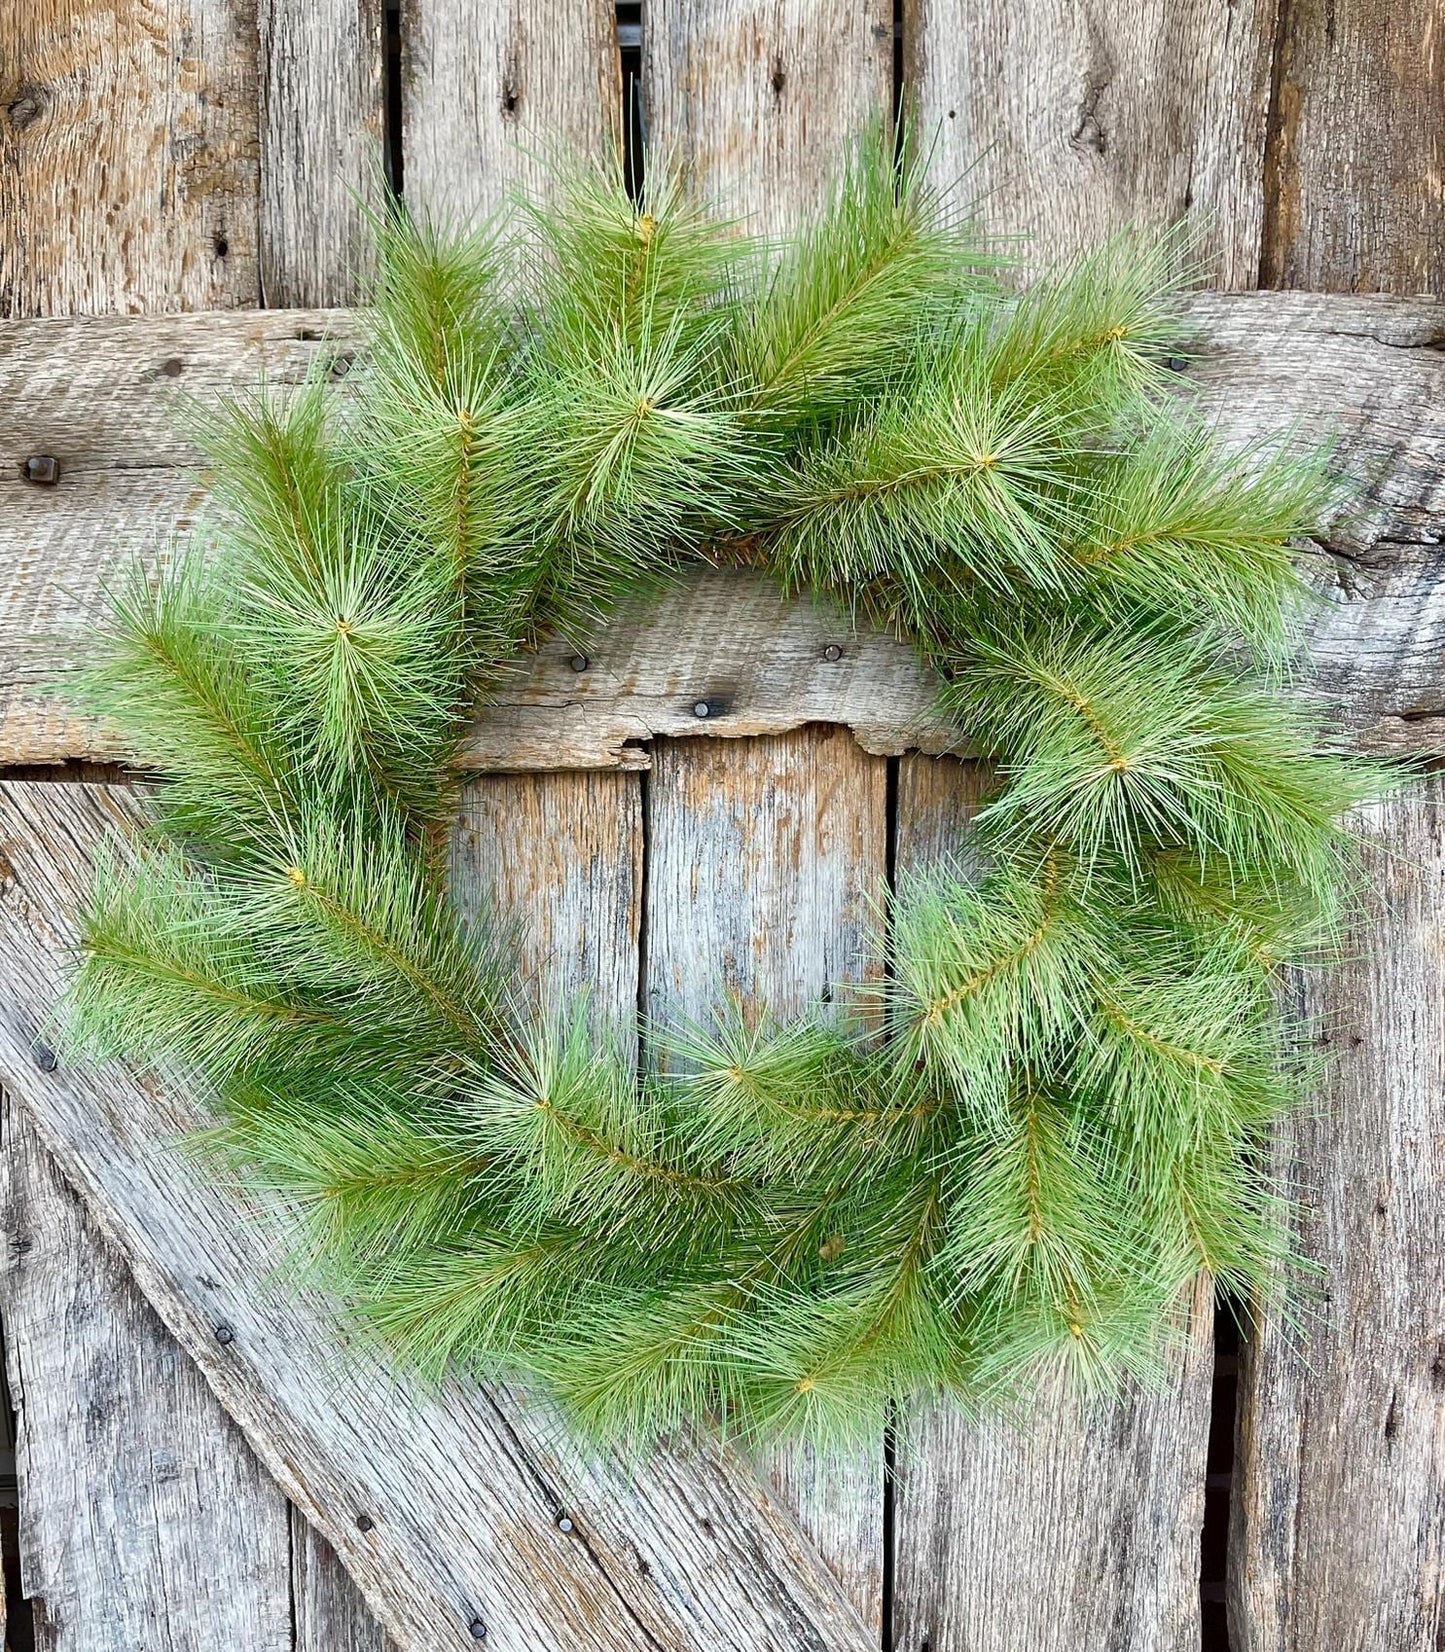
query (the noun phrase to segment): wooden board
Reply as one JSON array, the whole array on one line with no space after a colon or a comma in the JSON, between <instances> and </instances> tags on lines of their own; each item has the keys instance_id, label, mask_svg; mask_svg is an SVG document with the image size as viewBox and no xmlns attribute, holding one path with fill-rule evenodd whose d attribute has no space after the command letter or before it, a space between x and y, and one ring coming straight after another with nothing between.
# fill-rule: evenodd
<instances>
[{"instance_id":1,"label":"wooden board","mask_svg":"<svg viewBox=\"0 0 1445 1652\"><path fill-rule=\"evenodd\" d=\"M515 188L535 188L544 180L544 159L568 153L595 158L616 138L623 103L614 8L607 0L533 0L477 6L468 0L402 0L401 115L405 197L409 208L437 222L466 222L498 212Z\"/></svg>"},{"instance_id":2,"label":"wooden board","mask_svg":"<svg viewBox=\"0 0 1445 1652\"><path fill-rule=\"evenodd\" d=\"M474 778L466 787L452 841L453 888L460 910L473 915L490 907L502 922L517 926L521 942L518 976L534 984L534 1008L542 1013L568 1007L586 994L598 1029L626 1036L634 1031L638 1007L643 833L641 784L636 774L583 773L548 775L499 775Z\"/></svg>"},{"instance_id":3,"label":"wooden board","mask_svg":"<svg viewBox=\"0 0 1445 1652\"><path fill-rule=\"evenodd\" d=\"M660 744L647 790L649 856L646 889L645 1005L651 1026L706 1020L731 995L756 1014L765 1006L781 1016L794 1015L835 987L878 977L879 969L872 908L887 892L886 762L862 752L843 729L808 728L792 735L735 745L693 740ZM764 1463L876 1636L881 1627L883 1559L883 1443L844 1462L821 1462L803 1450L771 1451Z\"/></svg>"},{"instance_id":4,"label":"wooden board","mask_svg":"<svg viewBox=\"0 0 1445 1652\"><path fill-rule=\"evenodd\" d=\"M358 331L345 311L37 322L0 329L0 558L11 572L0 595L0 763L104 761L124 754L115 738L40 691L85 651L106 587L138 556L154 559L197 518L205 497L184 432L185 394L208 400L227 388L298 380L316 359L344 385ZM1445 510L1445 314L1441 301L1263 294L1199 295L1190 301L1194 380L1232 440L1246 442L1297 423L1304 434L1336 433L1340 465L1362 490L1358 505L1330 526L1313 571L1326 600L1310 620L1314 694L1365 751L1445 753L1445 681L1439 669L1445 610L1437 525ZM786 612L762 582L706 575L640 617L625 616L597 635L554 640L521 666L475 731L465 763L502 770L646 765L642 743L657 735L773 733L816 720L849 725L873 752L939 748L949 737L931 716L933 686L905 649L878 637L854 640L841 616L799 606ZM42 489L19 480L19 464L29 452L55 453L62 465L60 485Z\"/></svg>"},{"instance_id":5,"label":"wooden board","mask_svg":"<svg viewBox=\"0 0 1445 1652\"><path fill-rule=\"evenodd\" d=\"M1329 1066L1317 1109L1298 1118L1278 1136L1279 1169L1301 1202L1300 1245L1321 1274L1296 1292L1297 1323L1269 1314L1246 1347L1241 1376L1231 1576L1231 1620L1237 1652L1407 1652L1436 1647L1445 1631L1445 1036L1441 925L1445 904L1445 785L1439 773L1365 818L1372 895L1340 965L1322 977L1304 976L1300 997Z\"/></svg>"},{"instance_id":6,"label":"wooden board","mask_svg":"<svg viewBox=\"0 0 1445 1652\"><path fill-rule=\"evenodd\" d=\"M1203 276L1227 288L1253 287L1258 277L1264 205L1263 175L1276 1L1146 0L1103 6L1060 0L905 0L904 21L909 103L922 141L936 145L937 165L996 232L1028 238L1019 250L1030 263L1062 259L1095 246L1104 234L1133 225L1158 230L1189 214L1198 227Z\"/></svg>"},{"instance_id":7,"label":"wooden board","mask_svg":"<svg viewBox=\"0 0 1445 1652\"><path fill-rule=\"evenodd\" d=\"M1069 1652L1096 1647L1131 1652L1195 1652L1199 1645L1199 1561L1213 1358L1212 1290L1202 1279L1188 1308L1186 1342L1161 1390L1094 1407L1042 1394L1023 1431L1001 1421L971 1422L947 1405L929 1405L910 1414L900 1432L894 1501L893 1652ZM898 876L966 852L966 827L982 790L978 769L952 760L906 757L899 762L896 859Z\"/></svg>"},{"instance_id":8,"label":"wooden board","mask_svg":"<svg viewBox=\"0 0 1445 1652\"><path fill-rule=\"evenodd\" d=\"M0 851L5 857L0 916L0 1075L27 1107L43 1140L166 1323L279 1484L336 1550L402 1652L439 1652L474 1644L473 1622L487 1625L489 1645L520 1652L716 1649L785 1646L798 1652L860 1652L873 1644L844 1595L787 1513L730 1454L702 1450L685 1462L665 1455L637 1465L583 1456L538 1402L458 1381L418 1393L340 1329L330 1306L278 1287L273 1268L279 1210L246 1213L167 1147L176 1131L195 1119L195 1095L183 1082L138 1081L121 1069L56 1063L36 1036L53 1000L73 935L69 917L99 836L134 819L135 801L118 789L14 782L0 786ZM565 1509L574 1531L556 1526Z\"/></svg>"},{"instance_id":9,"label":"wooden board","mask_svg":"<svg viewBox=\"0 0 1445 1652\"><path fill-rule=\"evenodd\" d=\"M1437 0L1348 0L1293 0L1281 6L1266 173L1267 204L1261 284L1342 291L1445 292L1445 240L1441 234L1440 174L1445 118L1440 95L1442 14Z\"/></svg>"},{"instance_id":10,"label":"wooden board","mask_svg":"<svg viewBox=\"0 0 1445 1652\"><path fill-rule=\"evenodd\" d=\"M19 316L196 309L256 303L258 294L257 59L252 9L236 0L189 0L183 23L152 4L80 5L73 0L28 0L0 11L0 314Z\"/></svg>"},{"instance_id":11,"label":"wooden board","mask_svg":"<svg viewBox=\"0 0 1445 1652\"><path fill-rule=\"evenodd\" d=\"M343 304L356 301L371 265L371 239L363 208L377 208L383 200L383 0L258 0L260 84L259 133L260 301L270 308Z\"/></svg>"},{"instance_id":12,"label":"wooden board","mask_svg":"<svg viewBox=\"0 0 1445 1652\"><path fill-rule=\"evenodd\" d=\"M889 0L649 0L643 32L643 94L648 117L649 165L681 167L701 195L757 233L777 235L824 202L847 145L889 116L893 79L893 14Z\"/></svg>"},{"instance_id":13,"label":"wooden board","mask_svg":"<svg viewBox=\"0 0 1445 1652\"><path fill-rule=\"evenodd\" d=\"M60 1181L23 1111L0 1100L0 1207L4 1213L3 1273L0 1283L10 1390L19 1418L17 1449L24 1589L32 1604L38 1643L50 1652L131 1652L154 1644L158 1628L175 1652L229 1645L265 1652L292 1652L288 1504L113 1254L101 1243L71 1190Z\"/></svg>"},{"instance_id":14,"label":"wooden board","mask_svg":"<svg viewBox=\"0 0 1445 1652\"><path fill-rule=\"evenodd\" d=\"M295 1652L396 1652L395 1646L374 1621L361 1596L328 1543L293 1508L291 1524L291 1594Z\"/></svg>"}]
</instances>

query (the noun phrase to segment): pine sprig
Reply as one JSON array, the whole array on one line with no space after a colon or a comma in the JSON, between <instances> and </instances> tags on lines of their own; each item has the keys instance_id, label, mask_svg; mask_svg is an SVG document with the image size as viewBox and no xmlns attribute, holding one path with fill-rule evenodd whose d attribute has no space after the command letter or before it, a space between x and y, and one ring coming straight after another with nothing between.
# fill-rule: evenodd
<instances>
[{"instance_id":1,"label":"pine sprig","mask_svg":"<svg viewBox=\"0 0 1445 1652\"><path fill-rule=\"evenodd\" d=\"M817 219L782 246L719 222L658 168L634 202L609 170L566 169L545 203L460 235L383 217L369 343L339 398L320 382L224 405L203 421L216 496L203 536L157 581L123 585L80 693L164 779L151 829L98 867L68 1008L72 1036L94 1050L195 1070L215 1102L202 1148L222 1171L294 1210L301 1265L326 1280L368 1330L430 1376L456 1365L544 1382L595 1437L641 1442L706 1421L743 1438L800 1434L830 1448L871 1430L910 1392L1018 1407L1054 1375L1088 1392L1151 1375L1176 1334L1180 1296L1201 1268L1239 1294L1277 1289L1290 1260L1265 1134L1309 1085L1277 988L1280 965L1327 957L1354 893L1348 812L1383 788L1381 774L1331 752L1283 691L1300 594L1290 546L1309 532L1328 491L1321 461L1282 444L1234 452L1169 393L1179 330L1169 292L1187 245L1127 236L1018 290L999 284L988 244L934 190L912 152L862 143ZM882 923L880 984L785 1024L735 1003L703 1025L652 1031L653 1069L590 1034L585 1008L534 1024L506 927L457 917L437 847L455 799L454 762L472 707L520 646L697 557L766 566L787 589L827 591L912 640L946 678L941 705L999 779L962 861L904 879Z\"/></svg>"}]
</instances>

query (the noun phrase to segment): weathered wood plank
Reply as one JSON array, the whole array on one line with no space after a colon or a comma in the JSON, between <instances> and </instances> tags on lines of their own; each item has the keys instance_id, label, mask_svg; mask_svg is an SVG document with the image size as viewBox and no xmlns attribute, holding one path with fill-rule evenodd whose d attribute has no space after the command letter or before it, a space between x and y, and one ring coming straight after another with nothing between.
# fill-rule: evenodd
<instances>
[{"instance_id":1,"label":"weathered wood plank","mask_svg":"<svg viewBox=\"0 0 1445 1652\"><path fill-rule=\"evenodd\" d=\"M281 1486L336 1550L401 1652L440 1652L473 1644L472 1622L486 1623L490 1646L532 1651L783 1647L804 1652L860 1652L871 1643L841 1591L791 1519L730 1454L705 1447L685 1463L663 1456L639 1465L585 1458L540 1404L457 1380L434 1392L416 1392L343 1331L326 1303L275 1288L273 1250L284 1211L247 1213L166 1146L196 1112L185 1083L139 1081L120 1068L56 1063L36 1041L36 1028L53 1002L73 934L68 916L100 835L135 818L135 803L115 788L12 783L0 787L0 846L6 859L0 914L0 1072L27 1106L43 1139L151 1301ZM566 1535L555 1524L564 1506L575 1529Z\"/></svg>"},{"instance_id":2,"label":"weathered wood plank","mask_svg":"<svg viewBox=\"0 0 1445 1652\"><path fill-rule=\"evenodd\" d=\"M1264 164L1276 0L1223 5L1213 0L1135 0L1107 6L1059 0L906 0L904 30L908 102L923 141L937 144L936 165L974 201L993 230L1029 238L1028 254L1046 260L1065 258L1096 245L1102 234L1134 224L1161 228L1191 213L1199 225L1201 259L1207 277L1225 287L1253 287L1258 279L1264 207Z\"/></svg>"},{"instance_id":3,"label":"weathered wood plank","mask_svg":"<svg viewBox=\"0 0 1445 1652\"><path fill-rule=\"evenodd\" d=\"M1440 978L1445 900L1445 783L1438 772L1406 794L1369 812L1362 823L1370 848L1371 898L1340 965L1300 980L1302 1004L1330 1061L1320 1103L1278 1132L1277 1164L1300 1204L1299 1243L1321 1276L1301 1287L1300 1324L1268 1314L1247 1342L1242 1366L1231 1548L1230 1626L1237 1652L1415 1652L1436 1647L1445 1631L1445 1074L1445 999Z\"/></svg>"},{"instance_id":4,"label":"weathered wood plank","mask_svg":"<svg viewBox=\"0 0 1445 1652\"><path fill-rule=\"evenodd\" d=\"M467 783L452 841L453 890L459 907L470 914L490 906L503 922L518 925L521 938L520 974L534 982L537 1011L573 1006L585 993L598 1029L634 1038L638 1004L643 832L640 778L633 773L584 773L481 776Z\"/></svg>"},{"instance_id":5,"label":"weathered wood plank","mask_svg":"<svg viewBox=\"0 0 1445 1652\"><path fill-rule=\"evenodd\" d=\"M11 571L0 596L0 764L122 757L117 740L38 691L83 653L104 589L137 555L153 558L194 519L205 501L178 391L207 399L227 388L298 379L318 353L343 378L358 332L345 311L37 322L0 330L0 558ZM1330 526L1316 570L1326 601L1312 619L1313 693L1365 751L1445 753L1445 595L1439 539L1445 499L1445 302L1260 292L1198 295L1190 302L1199 395L1239 442L1297 424L1304 433L1336 432L1340 466L1360 489L1359 503ZM624 615L598 635L549 643L523 665L475 731L465 763L495 769L646 766L637 744L660 735L777 733L816 720L850 725L869 750L937 749L946 738L931 717L932 686L905 649L878 638L852 640L837 617L799 606L784 615L767 586L715 574L655 606L646 622ZM40 489L19 480L19 464L32 452L56 453L63 465L60 486ZM580 648L592 664L580 674L570 662Z\"/></svg>"},{"instance_id":6,"label":"weathered wood plank","mask_svg":"<svg viewBox=\"0 0 1445 1652\"><path fill-rule=\"evenodd\" d=\"M24 1589L32 1604L38 1644L51 1652L126 1652L162 1644L176 1652L206 1652L218 1645L291 1652L289 1507L188 1359L162 1325L57 1175L22 1110L0 1098L0 1195L5 1241L0 1288L10 1385L20 1422L17 1457Z\"/></svg>"},{"instance_id":7,"label":"weathered wood plank","mask_svg":"<svg viewBox=\"0 0 1445 1652\"><path fill-rule=\"evenodd\" d=\"M436 219L466 222L498 211L516 187L536 187L545 180L544 157L567 151L594 157L617 141L622 101L614 6L607 0L530 0L525 4L475 6L467 0L402 0L402 186L409 206Z\"/></svg>"},{"instance_id":8,"label":"weathered wood plank","mask_svg":"<svg viewBox=\"0 0 1445 1652\"><path fill-rule=\"evenodd\" d=\"M260 300L269 307L335 305L355 301L370 261L371 241L362 206L378 207L383 197L382 147L383 129L383 0L259 0L257 11L260 51Z\"/></svg>"},{"instance_id":9,"label":"weathered wood plank","mask_svg":"<svg viewBox=\"0 0 1445 1652\"><path fill-rule=\"evenodd\" d=\"M1202 1280L1189 1306L1186 1342L1163 1389L1093 1409L1072 1400L1042 1394L1023 1432L1004 1421L969 1422L949 1405L920 1407L901 1426L894 1501L893 1652L1073 1652L1086 1646L1129 1652L1195 1652L1199 1644L1199 1558L1213 1355L1211 1288ZM981 794L981 770L947 759L904 757L899 764L895 856L899 875L966 851L966 826Z\"/></svg>"},{"instance_id":10,"label":"weathered wood plank","mask_svg":"<svg viewBox=\"0 0 1445 1652\"><path fill-rule=\"evenodd\" d=\"M99 6L68 0L34 0L0 9L0 283L0 314L18 316L195 309L255 303L258 295L257 68L253 10L232 0L194 0L182 10L149 5Z\"/></svg>"},{"instance_id":11,"label":"weathered wood plank","mask_svg":"<svg viewBox=\"0 0 1445 1652\"><path fill-rule=\"evenodd\" d=\"M772 235L784 230L821 204L846 145L889 116L893 74L893 20L890 0L649 0L643 30L642 73L651 165L680 164L699 192L726 212L742 216L749 230Z\"/></svg>"},{"instance_id":12,"label":"weathered wood plank","mask_svg":"<svg viewBox=\"0 0 1445 1652\"><path fill-rule=\"evenodd\" d=\"M395 1647L368 1612L360 1594L328 1543L293 1509L291 1528L292 1591L295 1652L395 1652Z\"/></svg>"},{"instance_id":13,"label":"weathered wood plank","mask_svg":"<svg viewBox=\"0 0 1445 1652\"><path fill-rule=\"evenodd\" d=\"M886 888L886 762L863 753L844 730L814 727L791 735L741 743L665 742L656 752L647 794L649 855L646 900L645 1004L652 1025L705 1019L730 995L756 1012L764 1006L781 1015L794 1015L833 987L876 977L879 968L869 906ZM769 1452L765 1465L876 1635L881 1625L883 1459L881 1439L874 1450L842 1462L820 1462L802 1449Z\"/></svg>"},{"instance_id":14,"label":"weathered wood plank","mask_svg":"<svg viewBox=\"0 0 1445 1652\"><path fill-rule=\"evenodd\" d=\"M1439 292L1445 289L1445 240L1441 233L1440 173L1445 145L1445 111L1440 99L1443 14L1437 0L1390 0L1390 4L1336 4L1334 0L1291 0L1282 4L1266 170L1268 202L1260 280L1265 285L1345 291Z\"/></svg>"}]
</instances>

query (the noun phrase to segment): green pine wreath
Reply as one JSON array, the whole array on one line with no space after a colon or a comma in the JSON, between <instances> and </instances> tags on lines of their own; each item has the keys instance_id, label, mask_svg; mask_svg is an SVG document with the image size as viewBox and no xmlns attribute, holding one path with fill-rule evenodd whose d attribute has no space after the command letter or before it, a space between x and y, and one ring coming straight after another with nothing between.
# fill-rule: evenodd
<instances>
[{"instance_id":1,"label":"green pine wreath","mask_svg":"<svg viewBox=\"0 0 1445 1652\"><path fill-rule=\"evenodd\" d=\"M1237 1294L1275 1288L1289 1248L1264 1144L1268 1126L1307 1084L1278 971L1327 950L1348 903L1352 864L1342 816L1380 788L1381 772L1332 754L1286 691L1302 591L1289 547L1316 524L1328 494L1323 462L1280 443L1228 452L1178 392L1170 286L1179 244L1123 238L1033 283L1000 280L998 259L905 158L862 146L828 206L786 245L752 240L661 180L634 203L608 171L569 170L548 197L475 235L438 236L394 214L375 226L380 249L369 342L342 397L317 384L224 407L207 431L218 513L202 544L117 596L107 654L84 691L161 776L153 830L97 874L69 1014L85 1046L150 1063L182 1059L214 1095L213 1153L305 1213L307 1255L363 1322L425 1372L460 1366L539 1381L597 1437L646 1441L704 1417L744 1438L800 1433L832 1443L877 1430L891 1402L920 1390L1007 1405L1056 1371L1091 1392L1155 1370L1199 1269ZM756 567L912 640L943 680L942 705L965 742L996 757L997 785L957 863L902 881L880 930L884 985L784 1025L731 1005L709 1026L644 1028L650 1061L596 1035L583 1007L538 1003L505 924L462 921L448 902L446 848L459 746L478 700L520 650L698 562Z\"/></svg>"}]
</instances>

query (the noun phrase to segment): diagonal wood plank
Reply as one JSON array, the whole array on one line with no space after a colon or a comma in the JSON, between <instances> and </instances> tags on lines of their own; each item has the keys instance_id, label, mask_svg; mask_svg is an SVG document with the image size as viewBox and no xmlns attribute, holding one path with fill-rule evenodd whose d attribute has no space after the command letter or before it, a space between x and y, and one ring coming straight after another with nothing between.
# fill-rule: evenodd
<instances>
[{"instance_id":1,"label":"diagonal wood plank","mask_svg":"<svg viewBox=\"0 0 1445 1652\"><path fill-rule=\"evenodd\" d=\"M1022 1429L1000 1420L970 1421L949 1405L933 1404L914 1411L900 1431L894 1512L893 1652L1073 1652L1084 1647L1133 1652L1195 1652L1199 1644L1199 1568L1213 1356L1212 1287L1202 1279L1188 1307L1184 1346L1160 1390L1093 1407L1044 1393ZM895 857L899 876L965 852L966 829L984 789L980 766L914 756L899 761Z\"/></svg>"},{"instance_id":2,"label":"diagonal wood plank","mask_svg":"<svg viewBox=\"0 0 1445 1652\"><path fill-rule=\"evenodd\" d=\"M154 561L203 511L206 490L186 435L186 394L208 401L227 389L296 381L317 361L344 386L359 332L349 313L301 311L201 317L47 320L0 328L0 558L11 572L0 595L0 764L122 757L118 741L41 691L85 651L105 587L138 557ZM1324 601L1309 618L1314 667L1308 690L1363 750L1396 753L1445 753L1445 583L1438 529L1445 503L1445 302L1260 292L1190 299L1192 379L1230 439L1244 443L1285 427L1337 438L1338 464L1360 495L1329 528L1313 567ZM854 639L837 613L780 604L766 583L721 574L697 577L642 615L626 613L596 635L554 639L523 663L475 730L464 763L501 770L647 765L641 744L656 735L777 733L813 720L845 724L874 752L943 748L949 737L931 716L934 687L906 649L879 636ZM39 489L18 479L25 455L53 452L63 467L59 486Z\"/></svg>"},{"instance_id":3,"label":"diagonal wood plank","mask_svg":"<svg viewBox=\"0 0 1445 1652\"><path fill-rule=\"evenodd\" d=\"M134 820L136 803L114 789L11 782L0 787L0 849L6 857L0 923L0 1073L28 1108L43 1140L149 1298L281 1486L337 1551L401 1652L439 1652L476 1643L472 1623L485 1624L489 1645L534 1652L568 1649L788 1648L788 1652L860 1652L873 1641L793 1520L732 1456L709 1449L634 1465L585 1458L537 1402L455 1381L434 1395L413 1391L343 1332L326 1305L276 1287L268 1217L246 1214L167 1147L195 1112L179 1085L54 1060L35 1030L53 1001L72 934L67 915L99 837ZM574 1530L556 1525L565 1508Z\"/></svg>"}]
</instances>

